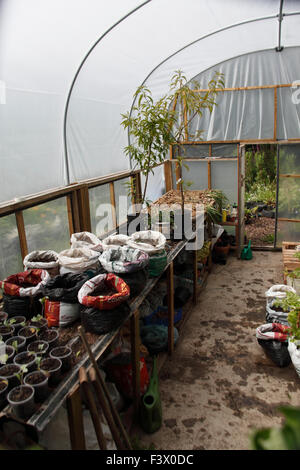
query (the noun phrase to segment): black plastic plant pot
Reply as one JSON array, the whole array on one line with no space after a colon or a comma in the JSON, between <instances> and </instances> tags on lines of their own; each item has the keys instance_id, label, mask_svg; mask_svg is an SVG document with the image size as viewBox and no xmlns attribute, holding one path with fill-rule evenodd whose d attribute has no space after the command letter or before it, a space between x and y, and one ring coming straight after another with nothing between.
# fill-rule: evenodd
<instances>
[{"instance_id":1,"label":"black plastic plant pot","mask_svg":"<svg viewBox=\"0 0 300 470\"><path fill-rule=\"evenodd\" d=\"M7 399L6 399L8 387L8 380L6 379L0 379L0 410L4 408L7 403Z\"/></svg>"},{"instance_id":2,"label":"black plastic plant pot","mask_svg":"<svg viewBox=\"0 0 300 470\"><path fill-rule=\"evenodd\" d=\"M8 316L8 314L6 312L2 311L0 313L0 324L2 324L7 320Z\"/></svg>"},{"instance_id":3,"label":"black plastic plant pot","mask_svg":"<svg viewBox=\"0 0 300 470\"><path fill-rule=\"evenodd\" d=\"M27 370L28 373L31 372L37 368L37 356L36 354L32 352L25 351L20 353L19 353L15 356L13 360L15 364L19 365L20 367L25 366Z\"/></svg>"},{"instance_id":4,"label":"black plastic plant pot","mask_svg":"<svg viewBox=\"0 0 300 470\"><path fill-rule=\"evenodd\" d=\"M8 324L14 327L14 334L17 334L20 329L24 327L25 327L26 319L26 317L24 316L11 316L13 317L9 317L9 318L7 321Z\"/></svg>"},{"instance_id":5,"label":"black plastic plant pot","mask_svg":"<svg viewBox=\"0 0 300 470\"><path fill-rule=\"evenodd\" d=\"M48 342L49 346L49 350L57 346L59 337L59 333L57 329L48 328L44 330L38 332L37 337L38 340L42 340Z\"/></svg>"},{"instance_id":6,"label":"black plastic plant pot","mask_svg":"<svg viewBox=\"0 0 300 470\"><path fill-rule=\"evenodd\" d=\"M15 348L17 354L21 352L25 351L26 347L26 338L18 335L19 336L13 336L9 338L5 341L5 344L12 346Z\"/></svg>"},{"instance_id":7,"label":"black plastic plant pot","mask_svg":"<svg viewBox=\"0 0 300 470\"><path fill-rule=\"evenodd\" d=\"M44 357L47 353L49 349L49 344L47 341L41 340L36 340L36 341L29 343L29 345L27 347L27 351L35 353L37 356L41 356Z\"/></svg>"},{"instance_id":8,"label":"black plastic plant pot","mask_svg":"<svg viewBox=\"0 0 300 470\"><path fill-rule=\"evenodd\" d=\"M26 338L26 345L36 340L37 338L37 329L33 327L29 326L25 326L25 327L20 329L18 333L18 335L22 336Z\"/></svg>"},{"instance_id":9,"label":"black plastic plant pot","mask_svg":"<svg viewBox=\"0 0 300 470\"><path fill-rule=\"evenodd\" d=\"M13 326L9 325L0 325L0 336L4 342L10 337L14 335L15 330Z\"/></svg>"},{"instance_id":10,"label":"black plastic plant pot","mask_svg":"<svg viewBox=\"0 0 300 470\"><path fill-rule=\"evenodd\" d=\"M60 359L62 363L61 371L62 373L66 372L70 370L72 366L72 352L73 352L71 348L67 346L61 346L53 348L50 352L50 357Z\"/></svg>"},{"instance_id":11,"label":"black plastic plant pot","mask_svg":"<svg viewBox=\"0 0 300 470\"><path fill-rule=\"evenodd\" d=\"M48 383L50 387L52 387L56 386L59 382L61 378L61 371L62 363L60 359L51 357L47 357L42 360L40 364L40 370L41 370L48 375Z\"/></svg>"},{"instance_id":12,"label":"black plastic plant pot","mask_svg":"<svg viewBox=\"0 0 300 470\"><path fill-rule=\"evenodd\" d=\"M24 384L29 385L33 387L35 392L34 394L34 398L35 402L40 403L44 401L47 397L49 393L48 382L48 375L44 372L40 370L37 370L27 374L24 378Z\"/></svg>"},{"instance_id":13,"label":"black plastic plant pot","mask_svg":"<svg viewBox=\"0 0 300 470\"><path fill-rule=\"evenodd\" d=\"M35 409L34 392L34 388L29 385L20 385L15 387L9 392L7 396L7 400L9 404L12 408L13 412L18 418L22 420L26 420L34 413Z\"/></svg>"},{"instance_id":14,"label":"black plastic plant pot","mask_svg":"<svg viewBox=\"0 0 300 470\"><path fill-rule=\"evenodd\" d=\"M41 318L37 320L31 319L29 322L29 326L33 326L33 327L37 328L38 332L42 331L48 328L48 322L46 318L44 317Z\"/></svg>"},{"instance_id":15,"label":"black plastic plant pot","mask_svg":"<svg viewBox=\"0 0 300 470\"><path fill-rule=\"evenodd\" d=\"M5 343L4 343L0 345L0 365L4 365L13 362L13 359L16 353L16 351L14 347Z\"/></svg>"},{"instance_id":16,"label":"black plastic plant pot","mask_svg":"<svg viewBox=\"0 0 300 470\"><path fill-rule=\"evenodd\" d=\"M0 379L4 379L8 381L8 387L7 391L11 390L11 389L20 384L20 380L18 376L20 374L21 370L20 366L16 364L12 363L13 364L7 364L1 367L0 368Z\"/></svg>"}]
</instances>

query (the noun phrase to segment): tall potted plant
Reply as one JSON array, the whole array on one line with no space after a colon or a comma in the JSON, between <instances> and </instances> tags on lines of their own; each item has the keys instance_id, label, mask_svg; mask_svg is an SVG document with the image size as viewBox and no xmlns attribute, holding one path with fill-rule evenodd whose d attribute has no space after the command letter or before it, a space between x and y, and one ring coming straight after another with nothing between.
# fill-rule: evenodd
<instances>
[{"instance_id":1,"label":"tall potted plant","mask_svg":"<svg viewBox=\"0 0 300 470\"><path fill-rule=\"evenodd\" d=\"M216 104L215 97L224 86L223 75L217 72L209 83L207 92L199 93L200 84L196 81L188 82L182 71L178 70L173 75L168 92L155 102L151 92L145 85L139 87L134 95L134 105L131 111L122 115L122 126L127 129L132 141L124 150L126 155L131 161L133 169L139 169L145 178L144 189L139 201L141 208L147 201L146 196L150 173L153 172L153 167L166 159L171 144L178 144L181 153L182 149L181 143L186 140L187 132L189 125L196 116L202 116L204 110L209 108L210 112ZM184 206L184 182L181 171L179 184L182 196L182 205ZM182 171L183 161L183 156L179 154L177 160ZM202 131L197 131L192 138L199 137ZM135 190L131 185L130 190Z\"/></svg>"}]
</instances>

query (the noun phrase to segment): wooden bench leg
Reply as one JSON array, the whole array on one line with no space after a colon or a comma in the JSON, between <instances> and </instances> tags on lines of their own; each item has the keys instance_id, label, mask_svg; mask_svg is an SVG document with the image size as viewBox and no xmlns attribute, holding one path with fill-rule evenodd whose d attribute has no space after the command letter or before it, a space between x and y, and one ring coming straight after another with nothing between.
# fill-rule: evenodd
<instances>
[{"instance_id":1,"label":"wooden bench leg","mask_svg":"<svg viewBox=\"0 0 300 470\"><path fill-rule=\"evenodd\" d=\"M79 383L69 394L66 400L68 419L70 438L71 446L72 450L86 450L86 446L85 441L83 420L81 395Z\"/></svg>"}]
</instances>

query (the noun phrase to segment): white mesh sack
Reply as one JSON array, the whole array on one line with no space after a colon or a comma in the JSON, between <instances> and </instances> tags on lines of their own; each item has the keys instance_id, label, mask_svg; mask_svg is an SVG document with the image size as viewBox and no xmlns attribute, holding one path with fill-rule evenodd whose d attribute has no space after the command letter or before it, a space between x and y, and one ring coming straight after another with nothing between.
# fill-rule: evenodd
<instances>
[{"instance_id":1,"label":"white mesh sack","mask_svg":"<svg viewBox=\"0 0 300 470\"><path fill-rule=\"evenodd\" d=\"M99 267L99 260L98 262L99 252L94 251L87 248L70 248L59 253L58 258L59 256L60 270L60 274L71 272L77 273L86 271L90 269L94 270Z\"/></svg>"},{"instance_id":2,"label":"white mesh sack","mask_svg":"<svg viewBox=\"0 0 300 470\"><path fill-rule=\"evenodd\" d=\"M71 248L88 248L94 251L101 252L103 251L102 243L101 242L97 237L97 236L92 233L83 231L85 232L78 232L71 235L71 239L70 240L71 244Z\"/></svg>"},{"instance_id":3,"label":"white mesh sack","mask_svg":"<svg viewBox=\"0 0 300 470\"><path fill-rule=\"evenodd\" d=\"M112 248L116 248L121 246L125 246L127 245L130 238L130 237L124 234L115 234L117 235L113 235L109 236L102 240L102 242L103 250L107 250Z\"/></svg>"},{"instance_id":4,"label":"white mesh sack","mask_svg":"<svg viewBox=\"0 0 300 470\"><path fill-rule=\"evenodd\" d=\"M128 242L128 246L132 248L138 249L145 252L149 255L155 254L164 249L166 244L166 238L161 232L148 230L146 231L142 231L133 233L130 238Z\"/></svg>"},{"instance_id":5,"label":"white mesh sack","mask_svg":"<svg viewBox=\"0 0 300 470\"><path fill-rule=\"evenodd\" d=\"M274 285L264 293L267 299L267 305L269 305L273 300L277 299L281 299L285 297L287 292L297 293L296 292L294 288L293 290L293 287L285 285L286 284L276 284L278 285Z\"/></svg>"},{"instance_id":6,"label":"white mesh sack","mask_svg":"<svg viewBox=\"0 0 300 470\"><path fill-rule=\"evenodd\" d=\"M59 265L58 254L51 250L44 251L40 250L40 251L36 250L26 255L23 261L24 268L25 270L34 269L41 269L45 270L52 276L59 274Z\"/></svg>"}]
</instances>

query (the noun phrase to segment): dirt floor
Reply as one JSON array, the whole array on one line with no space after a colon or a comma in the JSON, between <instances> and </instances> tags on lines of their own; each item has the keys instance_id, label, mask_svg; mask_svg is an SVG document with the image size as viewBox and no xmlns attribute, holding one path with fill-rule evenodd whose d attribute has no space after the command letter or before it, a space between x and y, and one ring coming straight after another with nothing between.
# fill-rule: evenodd
<instances>
[{"instance_id":1,"label":"dirt floor","mask_svg":"<svg viewBox=\"0 0 300 470\"><path fill-rule=\"evenodd\" d=\"M153 443L156 450L246 450L251 448L249 435L254 429L283 425L284 419L278 410L279 405L290 404L299 406L299 379L292 364L285 368L279 368L266 357L255 336L256 328L265 322L266 290L274 284L282 282L282 253L255 251L251 261L241 261L230 255L226 265L214 265L211 273L208 278L206 287L199 296L198 302L186 324L179 343L176 347L173 356L167 359L162 368L159 381L163 413L163 425L155 434L145 434L139 429L138 438L148 446Z\"/></svg>"}]
</instances>

